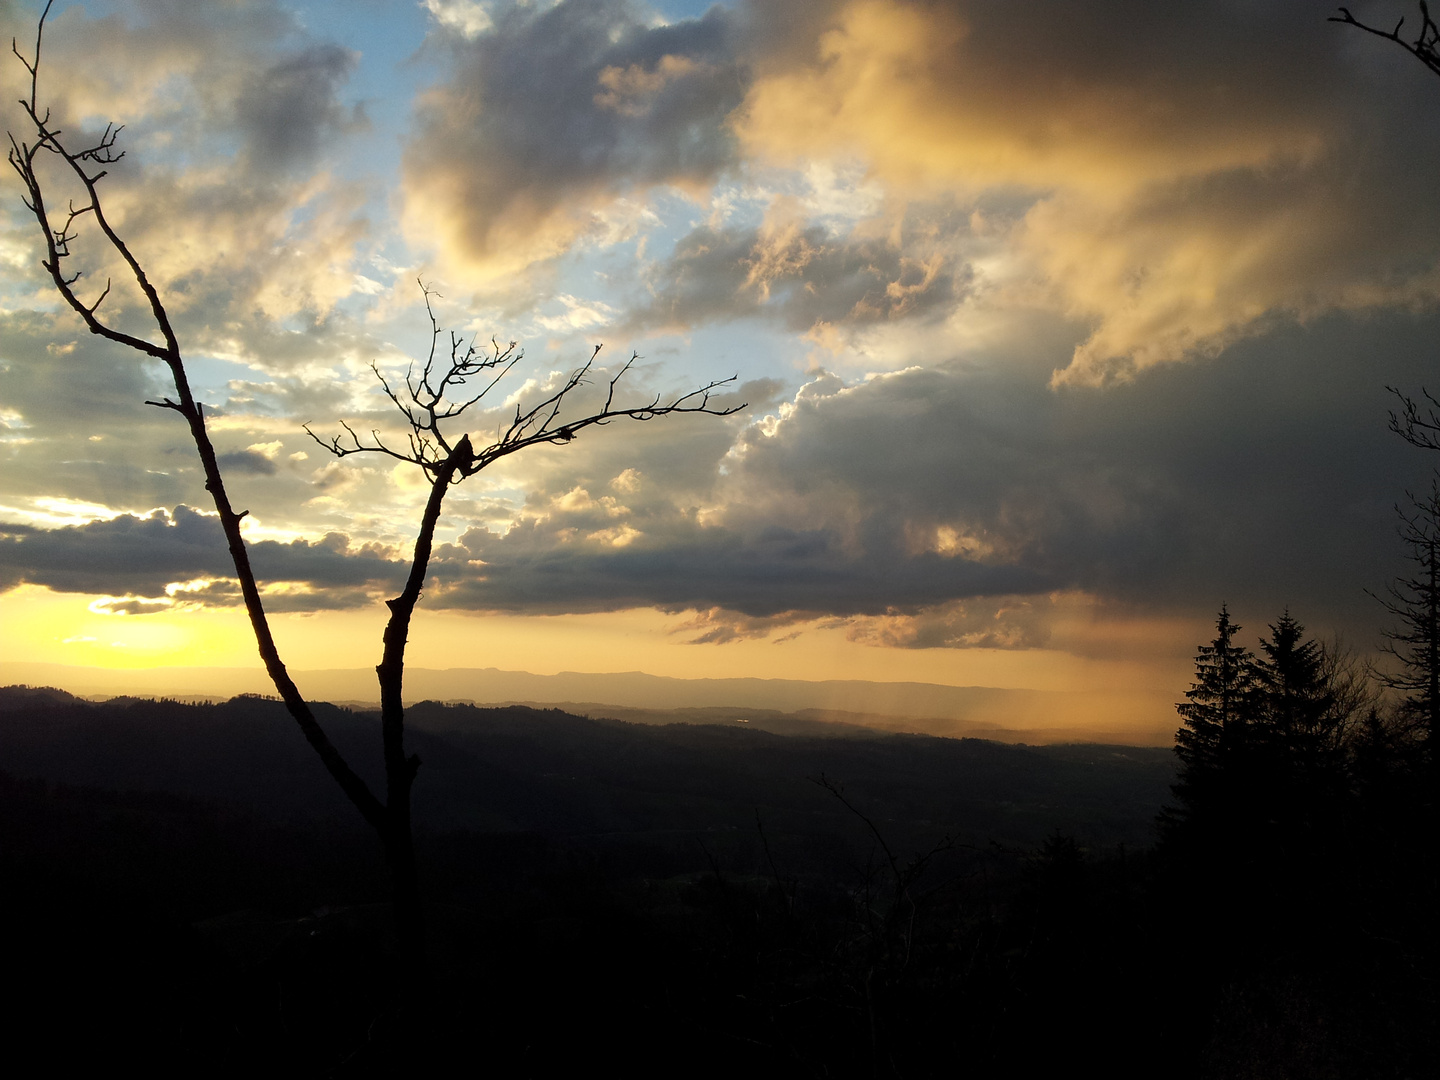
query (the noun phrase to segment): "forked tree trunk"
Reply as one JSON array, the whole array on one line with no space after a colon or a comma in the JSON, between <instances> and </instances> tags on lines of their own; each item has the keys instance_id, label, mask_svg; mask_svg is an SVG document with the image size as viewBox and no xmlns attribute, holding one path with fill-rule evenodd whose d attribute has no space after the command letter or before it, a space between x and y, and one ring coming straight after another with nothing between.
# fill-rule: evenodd
<instances>
[{"instance_id":1,"label":"forked tree trunk","mask_svg":"<svg viewBox=\"0 0 1440 1080\"><path fill-rule=\"evenodd\" d=\"M339 456L365 451L385 452L422 468L433 481L406 584L400 596L390 600L382 659L378 667L386 789L383 803L345 761L324 732L286 670L273 638L240 526L247 511L235 512L229 500L200 405L193 399L178 341L162 300L141 265L107 219L96 185L106 174L104 167L124 157L115 147L120 129L110 124L94 146L68 151L37 101L43 31L54 0L48 0L38 22L33 61L11 47L30 76L29 97L20 102L37 136L34 144L12 139L9 160L25 187L27 204L41 229L47 250L42 263L62 298L94 334L167 364L173 377L177 397L147 403L181 413L189 426L227 543L263 663L287 709L336 782L380 837L392 877L396 926L403 961L413 974L424 969L424 926L412 831L411 794L419 759L404 752L403 673L409 625L422 591L441 508L450 484L528 446L568 443L582 430L623 417L643 421L674 413L705 413L724 417L746 406L711 406L710 394L734 379L714 381L663 403L658 396L648 404L622 409L613 406L616 385L639 357L633 355L610 380L602 409L574 420L558 421L564 398L585 383L599 349L554 392L527 411L517 406L511 426L477 456L467 435L451 451L437 424L455 418L482 398L518 360L515 343L488 354L452 335L450 367L434 387L429 380L440 330L431 312L432 346L418 388L408 373L406 384L414 409L404 404L375 368L384 390L408 420L415 435L411 455L394 454L381 444L363 445L351 429L354 447L315 438ZM73 288L81 274L62 270L77 238L73 225L88 214L125 264L149 306L161 341L133 336L96 315L111 290L109 282L94 303L83 302ZM58 154L89 198L82 206L70 202L59 227L52 221L35 161L42 152ZM463 404L447 402L445 392L482 375L488 384Z\"/></svg>"},{"instance_id":2,"label":"forked tree trunk","mask_svg":"<svg viewBox=\"0 0 1440 1080\"><path fill-rule=\"evenodd\" d=\"M465 435L433 474L431 489L416 541L409 575L401 595L386 602L391 614L384 633L383 659L376 669L381 693L382 735L387 783L386 820L382 835L393 883L396 929L404 962L415 971L424 968L424 923L413 843L411 800L413 782L421 760L405 753L404 736L403 676L409 626L424 583L442 505L455 474L474 458L469 438Z\"/></svg>"}]
</instances>

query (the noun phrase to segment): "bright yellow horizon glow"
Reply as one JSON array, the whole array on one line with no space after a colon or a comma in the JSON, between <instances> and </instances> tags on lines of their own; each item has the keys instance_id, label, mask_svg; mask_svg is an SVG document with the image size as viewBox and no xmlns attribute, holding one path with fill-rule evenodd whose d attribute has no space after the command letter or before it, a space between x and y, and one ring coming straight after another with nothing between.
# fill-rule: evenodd
<instances>
[{"instance_id":1,"label":"bright yellow horizon glow","mask_svg":"<svg viewBox=\"0 0 1440 1080\"><path fill-rule=\"evenodd\" d=\"M1010 650L883 647L847 640L843 626L816 626L788 640L749 639L721 644L690 645L679 628L686 618L647 608L596 614L544 616L427 611L421 608L412 625L407 663L422 668L494 668L546 675L567 671L598 673L633 671L678 678L774 678L808 680L848 679L1048 690L1180 691L1185 684L1195 637L1188 628L1167 627L1177 649L1139 659L1125 657L1127 640L1154 633L1153 627L1107 624L1107 656L1083 656L1058 649ZM241 608L199 608L139 615L117 615L90 610L95 597L24 585L0 596L0 649L10 663L52 663L114 670L159 667L257 667L258 657L246 616ZM385 609L379 603L363 609L270 616L284 661L293 669L367 668L378 661Z\"/></svg>"}]
</instances>

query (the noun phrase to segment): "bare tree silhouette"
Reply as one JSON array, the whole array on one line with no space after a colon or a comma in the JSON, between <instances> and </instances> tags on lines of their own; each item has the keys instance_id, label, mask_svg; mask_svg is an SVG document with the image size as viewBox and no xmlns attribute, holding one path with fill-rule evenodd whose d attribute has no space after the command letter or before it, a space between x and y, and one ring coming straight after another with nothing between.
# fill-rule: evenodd
<instances>
[{"instance_id":1,"label":"bare tree silhouette","mask_svg":"<svg viewBox=\"0 0 1440 1080\"><path fill-rule=\"evenodd\" d=\"M1436 729L1440 713L1440 633L1437 625L1437 545L1440 529L1440 491L1432 480L1432 491L1426 499L1408 495L1413 514L1397 508L1401 521L1400 536L1417 571L1414 577L1401 577L1388 585L1388 598L1378 597L1383 606L1400 620L1400 629L1388 632L1385 650L1401 662L1400 672L1384 679L1391 688L1409 692L1409 706L1423 727L1432 770L1438 768L1435 749ZM1440 399L1422 386L1420 401L1393 387L1388 388L1400 405L1389 413L1390 430L1418 449L1440 450ZM1330 21L1349 25L1400 45L1435 75L1440 75L1440 26L1433 17L1426 0L1419 0L1420 26L1413 39L1403 36L1404 17L1389 30L1362 22L1344 7Z\"/></svg>"},{"instance_id":2,"label":"bare tree silhouette","mask_svg":"<svg viewBox=\"0 0 1440 1080\"><path fill-rule=\"evenodd\" d=\"M1385 642L1381 648L1398 662L1398 669L1381 677L1385 685L1406 695L1400 716L1415 730L1406 733L1421 740L1428 749L1432 770L1435 766L1437 729L1440 725L1440 480L1432 479L1431 490L1422 498L1408 492L1409 511L1396 506L1400 523L1398 531L1412 570L1388 583L1385 596L1376 597L1387 612L1397 620L1397 626L1384 632Z\"/></svg>"},{"instance_id":3,"label":"bare tree silhouette","mask_svg":"<svg viewBox=\"0 0 1440 1080\"><path fill-rule=\"evenodd\" d=\"M1440 404L1428 390L1421 388L1424 404L1393 387L1388 387L1389 392L1400 402L1400 408L1389 413L1389 429L1417 448L1429 450L1440 450L1440 410Z\"/></svg>"},{"instance_id":4,"label":"bare tree silhouette","mask_svg":"<svg viewBox=\"0 0 1440 1080\"><path fill-rule=\"evenodd\" d=\"M124 158L117 141L122 128L110 123L96 141L72 150L39 102L38 86L44 30L54 0L49 0L38 21L33 57L28 59L12 39L12 51L29 74L29 95L19 101L33 131L32 141L9 134L9 161L25 188L25 203L40 228L45 247L42 263L58 293L91 332L167 365L175 395L146 403L179 414L188 425L224 534L262 661L287 709L335 781L381 839L392 879L396 925L402 953L413 980L424 965L424 933L411 824L411 790L421 761L405 751L402 691L408 630L424 584L437 524L448 490L498 460L532 446L570 442L583 430L622 418L643 421L681 412L726 416L746 406L712 404L712 394L735 379L715 381L676 397L621 408L615 402L617 387L636 361L634 356L611 377L602 407L572 420L561 415L575 392L588 383L599 348L553 392L529 409L520 408L492 442L477 451L468 433L449 434L443 425L457 421L488 394L523 356L514 343L484 349L451 334L447 360L436 364L441 332L430 303L433 292L421 284L433 329L430 351L418 375L412 364L402 395L374 368L385 391L409 424L408 450L395 450L373 433L368 441L342 422L348 435L326 440L305 429L333 454L383 453L422 468L430 483L406 583L400 595L387 601L390 613L377 672L381 693L386 790L383 801L348 764L321 727L283 663L270 628L240 525L248 511L233 509L207 428L202 404L194 398L177 334L160 294L105 212L98 186L109 166ZM150 336L132 333L100 315L113 281L88 303L76 290L83 272L67 269L84 222L93 222L110 254L119 259L144 298L152 328ZM78 190L63 212L52 210L45 194L56 182L40 177L42 155L53 157Z\"/></svg>"},{"instance_id":5,"label":"bare tree silhouette","mask_svg":"<svg viewBox=\"0 0 1440 1080\"><path fill-rule=\"evenodd\" d=\"M884 867L876 866L873 860L862 869L854 900L856 906L855 935L850 944L857 963L849 988L866 1022L870 1072L875 1077L893 1071L894 1063L889 1058L882 1005L882 999L906 978L916 948L917 921L923 899L916 887L935 858L958 847L948 834L924 853L919 853L902 862L874 820L847 798L843 784L823 773L809 780L826 791L865 826L883 856Z\"/></svg>"}]
</instances>

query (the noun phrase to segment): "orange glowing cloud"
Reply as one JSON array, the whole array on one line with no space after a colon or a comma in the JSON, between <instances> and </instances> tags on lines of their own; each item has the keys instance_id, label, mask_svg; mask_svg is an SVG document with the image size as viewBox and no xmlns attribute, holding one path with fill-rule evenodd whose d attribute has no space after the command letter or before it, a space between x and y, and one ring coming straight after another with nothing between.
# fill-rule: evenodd
<instances>
[{"instance_id":1,"label":"orange glowing cloud","mask_svg":"<svg viewBox=\"0 0 1440 1080\"><path fill-rule=\"evenodd\" d=\"M896 203L1004 198L1022 208L1009 224L1010 255L1027 287L1091 330L1057 382L1099 383L1225 345L1262 327L1267 316L1306 318L1326 310L1434 300L1440 280L1403 217L1427 201L1393 197L1413 187L1413 165L1364 146L1388 106L1375 100L1332 27L1293 11L1146 11L1120 25L1093 4L1042 4L1022 12L963 3L908 4L892 0L853 0L840 6L802 64L790 53L762 68L731 124L749 158L784 167L859 158Z\"/></svg>"}]
</instances>

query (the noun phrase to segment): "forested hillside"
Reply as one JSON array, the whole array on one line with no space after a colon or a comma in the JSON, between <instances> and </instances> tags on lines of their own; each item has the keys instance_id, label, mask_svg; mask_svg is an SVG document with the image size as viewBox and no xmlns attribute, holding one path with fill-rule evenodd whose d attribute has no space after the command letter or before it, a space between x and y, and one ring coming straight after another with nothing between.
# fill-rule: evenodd
<instances>
[{"instance_id":1,"label":"forested hillside","mask_svg":"<svg viewBox=\"0 0 1440 1080\"><path fill-rule=\"evenodd\" d=\"M541 710L420 703L409 712L428 780L417 803L417 832L430 910L434 986L424 991L424 1047L396 1043L392 1033L417 1029L392 1011L393 932L375 847L274 702L248 697L212 706L123 699L96 705L56 691L0 691L0 893L8 921L28 928L16 967L42 992L24 1015L78 1063L89 1045L64 1036L97 1031L126 1054L156 1055L179 1073L220 1056L239 1076L274 1067L315 1075L388 1075L484 1063L508 1075L543 1075L622 1055L644 1073L704 1051L700 1074L745 1070L841 1076L1013 1075L1103 1059L1112 1075L1302 1075L1420 1076L1433 1058L1430 915L1420 907L1433 892L1404 748L1377 749L1378 713L1331 742L1330 772L1260 747L1268 724L1257 661L1234 644L1204 648L1183 719L1179 784L1170 752L1110 746L1025 747L924 737L786 737L735 727L632 725ZM1211 726L1230 659L1250 665L1244 703L1258 756L1237 773ZM1255 792L1277 792L1274 768L1329 780L1303 816L1256 816ZM337 744L361 763L377 718L319 706Z\"/></svg>"}]
</instances>

